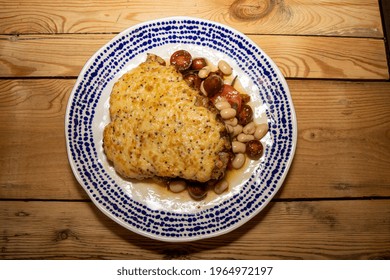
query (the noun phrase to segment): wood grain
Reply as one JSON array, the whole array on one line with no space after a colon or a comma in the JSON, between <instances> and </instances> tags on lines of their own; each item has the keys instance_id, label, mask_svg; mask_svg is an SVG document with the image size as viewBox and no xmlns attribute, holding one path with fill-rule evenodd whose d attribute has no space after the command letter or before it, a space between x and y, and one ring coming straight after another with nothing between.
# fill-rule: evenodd
<instances>
[{"instance_id":1,"label":"wood grain","mask_svg":"<svg viewBox=\"0 0 390 280\"><path fill-rule=\"evenodd\" d=\"M389 75L387 67L386 52L383 40L362 38L312 37L288 36L273 36L252 35L248 36L265 51L275 62L287 78L315 78L338 79L388 79ZM0 49L2 54L0 58L0 77L40 77L77 76L88 59L101 47L111 40L115 36L111 34L95 34L67 35L33 35L11 36L0 35Z\"/></svg>"},{"instance_id":2,"label":"wood grain","mask_svg":"<svg viewBox=\"0 0 390 280\"><path fill-rule=\"evenodd\" d=\"M74 80L12 80L8 81L0 81L1 86L0 101L0 164L1 198L13 193L12 197L23 197L27 196L39 198L87 198L84 192L78 191L78 185L71 171L67 157L65 139L64 117L67 103Z\"/></svg>"},{"instance_id":3,"label":"wood grain","mask_svg":"<svg viewBox=\"0 0 390 280\"><path fill-rule=\"evenodd\" d=\"M198 260L223 259L390 259L390 89L388 44L389 26L387 0L195 0L191 1L169 0L152 1L136 0L71 0L28 0L14 1L0 0L0 259L191 259ZM245 33L272 58L287 78L298 119L298 141L295 158L281 189L263 211L246 224L224 236L188 243L167 243L151 240L125 229L103 214L91 201L72 173L67 156L64 121L68 99L81 69L92 55L121 31L145 21L170 16L192 16L219 22Z\"/></svg>"},{"instance_id":4,"label":"wood grain","mask_svg":"<svg viewBox=\"0 0 390 280\"><path fill-rule=\"evenodd\" d=\"M42 33L86 33L119 32L130 26L149 20L170 16L193 16L211 20L226 24L246 33L271 34L322 35L333 36L370 37L381 38L383 35L378 4L377 0L357 0L353 1L341 0L331 0L327 1L315 0L283 0L279 1L267 0L230 0L226 1L214 0L176 1L169 0L151 1L127 1L123 0L105 1L91 1L77 0L65 2L48 0L38 1L5 1L0 1L2 9L0 13L0 34Z\"/></svg>"},{"instance_id":5,"label":"wood grain","mask_svg":"<svg viewBox=\"0 0 390 280\"><path fill-rule=\"evenodd\" d=\"M354 200L348 201L287 202L270 203L266 209L242 227L221 237L188 243L167 243L151 240L136 234L120 226L100 212L92 203L78 202L32 202L2 201L0 211L0 220L2 227L0 234L0 259L386 259L390 258L390 200Z\"/></svg>"},{"instance_id":6,"label":"wood grain","mask_svg":"<svg viewBox=\"0 0 390 280\"><path fill-rule=\"evenodd\" d=\"M389 75L387 67L386 54L385 46L383 40L350 38L318 37L284 36L275 38L254 35L249 37L268 54L274 61L285 77L290 78L315 78L338 79L388 79Z\"/></svg>"},{"instance_id":7,"label":"wood grain","mask_svg":"<svg viewBox=\"0 0 390 280\"><path fill-rule=\"evenodd\" d=\"M31 77L54 76L77 76L86 62L96 51L114 37L114 35L79 35L43 36L0 36L0 49L2 54L0 58L0 77Z\"/></svg>"},{"instance_id":8,"label":"wood grain","mask_svg":"<svg viewBox=\"0 0 390 280\"><path fill-rule=\"evenodd\" d=\"M347 197L357 195L366 196L362 190L372 189L371 195L390 194L390 130L390 88L389 83L362 83L329 81L325 82L313 81L288 81L292 94L298 122L298 144L293 164L281 193L279 197L308 197L316 194L320 197L336 196Z\"/></svg>"},{"instance_id":9,"label":"wood grain","mask_svg":"<svg viewBox=\"0 0 390 280\"><path fill-rule=\"evenodd\" d=\"M298 198L339 197L363 197L390 196L390 131L390 88L387 82L360 82L288 80L297 114L298 126L298 143L295 158L284 185L277 197L285 199ZM68 163L64 135L64 121L65 111L70 92L75 82L73 79L33 79L29 80L0 80L0 198L17 199L86 199L87 196L73 176Z\"/></svg>"}]
</instances>

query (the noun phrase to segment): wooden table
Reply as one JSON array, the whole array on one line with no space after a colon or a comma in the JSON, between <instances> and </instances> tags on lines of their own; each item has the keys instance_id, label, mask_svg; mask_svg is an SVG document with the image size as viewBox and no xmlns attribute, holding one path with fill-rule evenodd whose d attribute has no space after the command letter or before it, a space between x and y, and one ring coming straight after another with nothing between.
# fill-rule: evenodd
<instances>
[{"instance_id":1,"label":"wooden table","mask_svg":"<svg viewBox=\"0 0 390 280\"><path fill-rule=\"evenodd\" d=\"M0 259L390 259L390 89L385 27L389 18L389 1L365 0L348 1L340 0L316 0L253 1L249 0L139 1L49 1L2 1L0 5L0 254ZM69 96L82 67L90 56L118 33L130 26L148 20L175 15L194 16L226 24L248 35L274 60L285 76L290 88L298 120L298 143L293 164L281 190L260 214L238 229L220 237L193 242L174 244L150 240L125 229L108 218L97 209L74 177L68 162L64 133L64 115Z\"/></svg>"}]
</instances>

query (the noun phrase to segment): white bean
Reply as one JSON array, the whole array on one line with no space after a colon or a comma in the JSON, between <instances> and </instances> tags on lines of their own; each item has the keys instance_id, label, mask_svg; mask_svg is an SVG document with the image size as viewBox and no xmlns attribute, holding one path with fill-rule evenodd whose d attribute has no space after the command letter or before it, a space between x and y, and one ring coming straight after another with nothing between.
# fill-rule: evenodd
<instances>
[{"instance_id":1,"label":"white bean","mask_svg":"<svg viewBox=\"0 0 390 280\"><path fill-rule=\"evenodd\" d=\"M227 181L225 180L221 180L221 181L217 183L214 187L214 191L216 194L220 194L224 192L224 191L228 189L229 185Z\"/></svg>"},{"instance_id":2,"label":"white bean","mask_svg":"<svg viewBox=\"0 0 390 280\"><path fill-rule=\"evenodd\" d=\"M220 111L220 113L222 118L226 120L226 119L230 119L236 116L236 110L232 108L227 108Z\"/></svg>"},{"instance_id":3,"label":"white bean","mask_svg":"<svg viewBox=\"0 0 390 280\"><path fill-rule=\"evenodd\" d=\"M224 97L219 97L218 99L219 101L217 102L228 102L226 98ZM230 104L229 103L229 105L230 105Z\"/></svg>"},{"instance_id":4,"label":"white bean","mask_svg":"<svg viewBox=\"0 0 390 280\"><path fill-rule=\"evenodd\" d=\"M243 128L241 125L238 125L233 127L233 133L232 131L233 135L232 136L234 137L238 135L242 132Z\"/></svg>"},{"instance_id":5,"label":"white bean","mask_svg":"<svg viewBox=\"0 0 390 280\"><path fill-rule=\"evenodd\" d=\"M218 67L221 72L225 75L227 76L232 74L232 69L230 65L225 61L224 60L220 60L218 64Z\"/></svg>"},{"instance_id":6,"label":"white bean","mask_svg":"<svg viewBox=\"0 0 390 280\"><path fill-rule=\"evenodd\" d=\"M254 134L255 139L259 140L265 136L268 131L268 125L267 123L263 123L258 125L257 124Z\"/></svg>"},{"instance_id":7,"label":"white bean","mask_svg":"<svg viewBox=\"0 0 390 280\"><path fill-rule=\"evenodd\" d=\"M243 128L243 132L246 134L254 134L255 130L256 130L256 126L255 122L251 122L249 123Z\"/></svg>"},{"instance_id":8,"label":"white bean","mask_svg":"<svg viewBox=\"0 0 390 280\"><path fill-rule=\"evenodd\" d=\"M169 182L169 190L175 193L178 193L186 189L186 182L182 180L177 180Z\"/></svg>"},{"instance_id":9,"label":"white bean","mask_svg":"<svg viewBox=\"0 0 390 280\"><path fill-rule=\"evenodd\" d=\"M237 153L232 162L232 167L235 169L239 169L244 165L246 158L246 156L242 153Z\"/></svg>"},{"instance_id":10,"label":"white bean","mask_svg":"<svg viewBox=\"0 0 390 280\"><path fill-rule=\"evenodd\" d=\"M227 124L226 127L227 131L229 134L234 132L234 127L230 125Z\"/></svg>"},{"instance_id":11,"label":"white bean","mask_svg":"<svg viewBox=\"0 0 390 280\"><path fill-rule=\"evenodd\" d=\"M203 68L199 70L198 75L201 79L203 79L207 78L211 71L210 67L208 66L207 66L203 67Z\"/></svg>"},{"instance_id":12,"label":"white bean","mask_svg":"<svg viewBox=\"0 0 390 280\"><path fill-rule=\"evenodd\" d=\"M246 144L243 143L238 141L233 141L232 144L232 149L233 153L245 153L246 149Z\"/></svg>"},{"instance_id":13,"label":"white bean","mask_svg":"<svg viewBox=\"0 0 390 280\"><path fill-rule=\"evenodd\" d=\"M231 106L229 102L225 101L219 101L221 102L217 102L215 105L216 108L221 111L221 110L229 108L231 108Z\"/></svg>"},{"instance_id":14,"label":"white bean","mask_svg":"<svg viewBox=\"0 0 390 280\"><path fill-rule=\"evenodd\" d=\"M241 133L237 136L237 140L240 142L245 143L255 139L256 138L252 135L244 134L245 133Z\"/></svg>"},{"instance_id":15,"label":"white bean","mask_svg":"<svg viewBox=\"0 0 390 280\"><path fill-rule=\"evenodd\" d=\"M225 120L225 124L227 124L233 126L233 127L237 125L238 123L238 119L236 118L231 118L233 119L229 119Z\"/></svg>"}]
</instances>

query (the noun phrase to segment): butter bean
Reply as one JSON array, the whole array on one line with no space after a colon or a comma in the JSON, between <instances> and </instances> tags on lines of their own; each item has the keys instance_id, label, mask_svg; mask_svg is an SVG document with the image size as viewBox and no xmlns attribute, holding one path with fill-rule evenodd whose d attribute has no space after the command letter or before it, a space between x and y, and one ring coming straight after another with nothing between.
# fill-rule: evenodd
<instances>
[{"instance_id":1,"label":"butter bean","mask_svg":"<svg viewBox=\"0 0 390 280\"><path fill-rule=\"evenodd\" d=\"M229 134L234 132L234 127L230 125L227 124L226 127L227 131Z\"/></svg>"},{"instance_id":2,"label":"butter bean","mask_svg":"<svg viewBox=\"0 0 390 280\"><path fill-rule=\"evenodd\" d=\"M198 75L201 79L203 79L207 78L211 71L210 67L208 66L207 66L203 67L203 68L199 70Z\"/></svg>"},{"instance_id":3,"label":"butter bean","mask_svg":"<svg viewBox=\"0 0 390 280\"><path fill-rule=\"evenodd\" d=\"M237 138L238 141L244 143L248 142L255 139L256 138L252 135L250 135L242 133L238 135Z\"/></svg>"},{"instance_id":4,"label":"butter bean","mask_svg":"<svg viewBox=\"0 0 390 280\"><path fill-rule=\"evenodd\" d=\"M242 134L243 127L240 125L236 125L238 126L234 126L233 129L232 136L234 137L240 134L241 132Z\"/></svg>"},{"instance_id":5,"label":"butter bean","mask_svg":"<svg viewBox=\"0 0 390 280\"><path fill-rule=\"evenodd\" d=\"M216 108L221 111L221 110L229 108L231 108L231 106L229 102L225 101L219 101L221 102L217 102L215 105Z\"/></svg>"},{"instance_id":6,"label":"butter bean","mask_svg":"<svg viewBox=\"0 0 390 280\"><path fill-rule=\"evenodd\" d=\"M246 125L245 126L243 129L243 133L248 134L254 134L254 133L256 129L256 124L253 122L251 122Z\"/></svg>"},{"instance_id":7,"label":"butter bean","mask_svg":"<svg viewBox=\"0 0 390 280\"><path fill-rule=\"evenodd\" d=\"M226 108L228 109L224 109L220 111L221 117L226 120L226 119L230 119L236 116L236 110L232 108Z\"/></svg>"},{"instance_id":8,"label":"butter bean","mask_svg":"<svg viewBox=\"0 0 390 280\"><path fill-rule=\"evenodd\" d=\"M237 153L232 162L232 167L235 169L239 169L244 165L246 158L246 156L242 153Z\"/></svg>"},{"instance_id":9,"label":"butter bean","mask_svg":"<svg viewBox=\"0 0 390 280\"><path fill-rule=\"evenodd\" d=\"M237 125L238 123L238 122L237 118L233 118L231 119L225 120L225 124L227 124L233 126L233 127Z\"/></svg>"},{"instance_id":10,"label":"butter bean","mask_svg":"<svg viewBox=\"0 0 390 280\"><path fill-rule=\"evenodd\" d=\"M186 182L182 180L175 180L177 181L173 181L169 182L169 190L175 193L178 193L186 189Z\"/></svg>"},{"instance_id":11,"label":"butter bean","mask_svg":"<svg viewBox=\"0 0 390 280\"><path fill-rule=\"evenodd\" d=\"M246 144L243 143L238 141L233 141L232 144L232 149L233 153L245 153L246 149Z\"/></svg>"},{"instance_id":12,"label":"butter bean","mask_svg":"<svg viewBox=\"0 0 390 280\"><path fill-rule=\"evenodd\" d=\"M268 125L267 123L263 123L258 125L257 124L254 134L254 136L256 140L260 140L261 139L267 134L268 130Z\"/></svg>"},{"instance_id":13,"label":"butter bean","mask_svg":"<svg viewBox=\"0 0 390 280\"><path fill-rule=\"evenodd\" d=\"M220 60L218 64L218 67L221 72L225 75L227 76L232 74L232 69L230 65L225 61L224 60Z\"/></svg>"},{"instance_id":14,"label":"butter bean","mask_svg":"<svg viewBox=\"0 0 390 280\"><path fill-rule=\"evenodd\" d=\"M221 180L221 181L217 183L214 187L214 192L217 194L221 194L228 189L229 185L227 181L225 180Z\"/></svg>"}]
</instances>

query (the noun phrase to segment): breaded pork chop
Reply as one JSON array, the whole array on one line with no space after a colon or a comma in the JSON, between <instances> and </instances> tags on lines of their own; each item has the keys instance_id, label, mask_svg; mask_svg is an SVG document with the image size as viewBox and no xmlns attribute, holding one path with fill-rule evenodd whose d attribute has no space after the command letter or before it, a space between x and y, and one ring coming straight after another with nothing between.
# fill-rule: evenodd
<instances>
[{"instance_id":1,"label":"breaded pork chop","mask_svg":"<svg viewBox=\"0 0 390 280\"><path fill-rule=\"evenodd\" d=\"M104 128L103 142L104 150L107 157L113 164L116 171L124 177L137 179L154 178L162 179L181 178L188 180L202 182L221 178L224 174L229 160L230 143L224 124L219 118L215 109L209 102L183 80L182 75L172 66L165 66L155 61L149 59L121 77L114 85L110 98L110 112L111 122Z\"/></svg>"}]
</instances>

